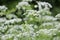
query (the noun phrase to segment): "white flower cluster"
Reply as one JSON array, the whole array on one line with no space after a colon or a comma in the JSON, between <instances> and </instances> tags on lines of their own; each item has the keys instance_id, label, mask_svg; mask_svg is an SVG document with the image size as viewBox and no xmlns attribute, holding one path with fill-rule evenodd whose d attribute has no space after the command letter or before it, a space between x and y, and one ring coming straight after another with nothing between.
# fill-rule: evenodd
<instances>
[{"instance_id":1,"label":"white flower cluster","mask_svg":"<svg viewBox=\"0 0 60 40\"><path fill-rule=\"evenodd\" d=\"M60 40L60 37L54 37L53 40Z\"/></svg>"},{"instance_id":2,"label":"white flower cluster","mask_svg":"<svg viewBox=\"0 0 60 40\"><path fill-rule=\"evenodd\" d=\"M0 30L1 34L5 34L4 33L8 28L8 27L3 25L3 26L0 27Z\"/></svg>"},{"instance_id":3,"label":"white flower cluster","mask_svg":"<svg viewBox=\"0 0 60 40\"><path fill-rule=\"evenodd\" d=\"M53 16L45 16L41 18L46 21L56 21L58 19L53 17Z\"/></svg>"},{"instance_id":4,"label":"white flower cluster","mask_svg":"<svg viewBox=\"0 0 60 40\"><path fill-rule=\"evenodd\" d=\"M50 30L46 29L41 29L35 33L37 33L37 35L42 34L51 36L56 35L56 33L59 31L56 29L48 29Z\"/></svg>"},{"instance_id":5,"label":"white flower cluster","mask_svg":"<svg viewBox=\"0 0 60 40\"><path fill-rule=\"evenodd\" d=\"M3 5L4 6L0 6L0 16L5 15L5 13L8 8L7 7Z\"/></svg>"},{"instance_id":6,"label":"white flower cluster","mask_svg":"<svg viewBox=\"0 0 60 40\"><path fill-rule=\"evenodd\" d=\"M39 10L43 9L48 10L53 7L52 6L52 5L47 2L37 2L38 4Z\"/></svg>"},{"instance_id":7,"label":"white flower cluster","mask_svg":"<svg viewBox=\"0 0 60 40\"><path fill-rule=\"evenodd\" d=\"M15 36L14 34L9 34L7 35L3 35L1 38L1 40L8 40Z\"/></svg>"},{"instance_id":8,"label":"white flower cluster","mask_svg":"<svg viewBox=\"0 0 60 40\"><path fill-rule=\"evenodd\" d=\"M17 18L17 16L13 14L6 14L6 18L10 19L13 18Z\"/></svg>"},{"instance_id":9,"label":"white flower cluster","mask_svg":"<svg viewBox=\"0 0 60 40\"><path fill-rule=\"evenodd\" d=\"M51 16L52 13L49 11L44 9L37 12L38 13L39 13L44 16L47 15Z\"/></svg>"},{"instance_id":10,"label":"white flower cluster","mask_svg":"<svg viewBox=\"0 0 60 40\"><path fill-rule=\"evenodd\" d=\"M6 20L7 21L3 24L12 24L17 23L22 21L22 19L16 18L17 19Z\"/></svg>"},{"instance_id":11,"label":"white flower cluster","mask_svg":"<svg viewBox=\"0 0 60 40\"><path fill-rule=\"evenodd\" d=\"M36 10L27 10L26 13L23 14L27 16L25 17L28 17L32 15L33 16L38 16L39 15Z\"/></svg>"},{"instance_id":12,"label":"white flower cluster","mask_svg":"<svg viewBox=\"0 0 60 40\"><path fill-rule=\"evenodd\" d=\"M18 9L22 9L21 8L25 9L25 7L30 6L28 2L19 2L17 6L16 4L16 8Z\"/></svg>"},{"instance_id":13,"label":"white flower cluster","mask_svg":"<svg viewBox=\"0 0 60 40\"><path fill-rule=\"evenodd\" d=\"M48 12L45 10L45 12L44 11L36 11L36 10L27 10L26 13L23 14L26 16L24 19L25 21L27 21L27 23L30 22L32 23L32 22L42 22L43 21L44 22L56 21L58 19L52 16L50 16L51 14L50 12ZM46 13L45 13L46 12Z\"/></svg>"},{"instance_id":14,"label":"white flower cluster","mask_svg":"<svg viewBox=\"0 0 60 40\"><path fill-rule=\"evenodd\" d=\"M0 6L0 11L5 12L8 8L7 7L3 5L4 6Z\"/></svg>"},{"instance_id":15,"label":"white flower cluster","mask_svg":"<svg viewBox=\"0 0 60 40\"><path fill-rule=\"evenodd\" d=\"M34 29L32 24L22 24L22 25L15 25L15 26L9 27L9 26L7 26L8 28L7 29L9 28L9 30L8 29L6 33L7 33L7 35L2 35L2 38L1 39L4 40L4 39L7 40L7 39L13 39L13 37L19 37L20 39L21 37L34 37L35 34L34 32ZM6 29L3 29L4 31L2 31L3 32L6 31ZM28 26L30 26L28 27ZM3 38L5 38L3 39ZM14 38L14 39L16 39Z\"/></svg>"},{"instance_id":16,"label":"white flower cluster","mask_svg":"<svg viewBox=\"0 0 60 40\"><path fill-rule=\"evenodd\" d=\"M49 29L54 28L54 26L52 22L51 23L49 22L45 23L44 23L40 25L40 28L43 29Z\"/></svg>"},{"instance_id":17,"label":"white flower cluster","mask_svg":"<svg viewBox=\"0 0 60 40\"><path fill-rule=\"evenodd\" d=\"M57 29L60 29L60 23L55 26Z\"/></svg>"},{"instance_id":18,"label":"white flower cluster","mask_svg":"<svg viewBox=\"0 0 60 40\"><path fill-rule=\"evenodd\" d=\"M26 13L23 14L27 16L23 19L28 23L31 22L29 23L36 22L40 22L41 18L41 16L39 12L38 14L36 10L27 10Z\"/></svg>"},{"instance_id":19,"label":"white flower cluster","mask_svg":"<svg viewBox=\"0 0 60 40\"><path fill-rule=\"evenodd\" d=\"M0 18L0 23L2 23L6 21L6 18Z\"/></svg>"},{"instance_id":20,"label":"white flower cluster","mask_svg":"<svg viewBox=\"0 0 60 40\"><path fill-rule=\"evenodd\" d=\"M59 19L60 19L60 13L55 16L55 17Z\"/></svg>"}]
</instances>

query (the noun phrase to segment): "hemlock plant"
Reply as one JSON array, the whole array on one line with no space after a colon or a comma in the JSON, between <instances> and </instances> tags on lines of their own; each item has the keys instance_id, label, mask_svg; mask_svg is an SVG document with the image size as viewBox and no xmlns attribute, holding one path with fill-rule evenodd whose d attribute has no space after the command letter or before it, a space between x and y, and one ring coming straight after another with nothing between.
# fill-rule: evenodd
<instances>
[{"instance_id":1,"label":"hemlock plant","mask_svg":"<svg viewBox=\"0 0 60 40\"><path fill-rule=\"evenodd\" d=\"M60 14L58 14L55 17L51 15L53 13L50 12L50 8L52 8L51 4L48 3L46 2L37 2L37 5L34 5L35 8L37 8L38 7L40 9L35 10L31 7L31 4L29 4L29 0L23 0L23 1L18 3L18 5L16 5L17 12L16 13L13 13L13 14L11 13L11 14L4 14L2 16L4 16L4 17L1 17L1 14L0 14L0 17L1 17L0 19L0 40L60 40L60 22L56 20L59 20L59 16ZM5 13L7 9L7 7L4 6L0 6L0 13ZM32 0L30 0L30 2L32 2ZM3 7L2 9L1 7ZM4 15L5 15L5 16Z\"/></svg>"}]
</instances>

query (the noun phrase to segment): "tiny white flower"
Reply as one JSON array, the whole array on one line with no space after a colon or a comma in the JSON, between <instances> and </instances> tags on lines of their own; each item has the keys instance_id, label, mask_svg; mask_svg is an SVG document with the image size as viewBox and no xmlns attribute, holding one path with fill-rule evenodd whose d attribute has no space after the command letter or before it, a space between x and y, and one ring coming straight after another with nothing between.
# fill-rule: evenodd
<instances>
[{"instance_id":1,"label":"tiny white flower","mask_svg":"<svg viewBox=\"0 0 60 40\"><path fill-rule=\"evenodd\" d=\"M36 5L33 7L37 8L39 6Z\"/></svg>"},{"instance_id":2,"label":"tiny white flower","mask_svg":"<svg viewBox=\"0 0 60 40\"><path fill-rule=\"evenodd\" d=\"M38 26L36 25L34 25L34 28L38 28Z\"/></svg>"}]
</instances>

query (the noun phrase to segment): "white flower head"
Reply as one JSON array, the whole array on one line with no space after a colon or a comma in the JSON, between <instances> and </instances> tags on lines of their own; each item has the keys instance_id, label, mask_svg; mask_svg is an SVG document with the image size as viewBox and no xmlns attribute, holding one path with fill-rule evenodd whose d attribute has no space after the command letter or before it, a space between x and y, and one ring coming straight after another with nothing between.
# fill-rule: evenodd
<instances>
[{"instance_id":1,"label":"white flower head","mask_svg":"<svg viewBox=\"0 0 60 40\"><path fill-rule=\"evenodd\" d=\"M22 35L26 37L27 36L29 36L29 33L28 32L24 32Z\"/></svg>"},{"instance_id":2,"label":"white flower head","mask_svg":"<svg viewBox=\"0 0 60 40\"><path fill-rule=\"evenodd\" d=\"M54 26L57 27L55 28L60 29L60 23Z\"/></svg>"},{"instance_id":3,"label":"white flower head","mask_svg":"<svg viewBox=\"0 0 60 40\"><path fill-rule=\"evenodd\" d=\"M60 19L60 13L55 16L55 17L59 19Z\"/></svg>"},{"instance_id":4,"label":"white flower head","mask_svg":"<svg viewBox=\"0 0 60 40\"><path fill-rule=\"evenodd\" d=\"M53 17L54 16L45 16L42 18L46 21L56 21L58 19Z\"/></svg>"},{"instance_id":5,"label":"white flower head","mask_svg":"<svg viewBox=\"0 0 60 40\"><path fill-rule=\"evenodd\" d=\"M0 18L0 23L3 22L7 21L6 20L6 18Z\"/></svg>"},{"instance_id":6,"label":"white flower head","mask_svg":"<svg viewBox=\"0 0 60 40\"><path fill-rule=\"evenodd\" d=\"M48 35L49 36L56 35L56 34L58 30L56 29L40 29L40 30L36 32L39 36L39 34L44 35Z\"/></svg>"},{"instance_id":7,"label":"white flower head","mask_svg":"<svg viewBox=\"0 0 60 40\"><path fill-rule=\"evenodd\" d=\"M4 5L2 6L0 6L0 11L1 11L5 12L8 8Z\"/></svg>"},{"instance_id":8,"label":"white flower head","mask_svg":"<svg viewBox=\"0 0 60 40\"><path fill-rule=\"evenodd\" d=\"M22 21L22 19L16 18L14 18L16 19L6 20L5 24L11 24L9 23L14 24L16 22L17 23Z\"/></svg>"},{"instance_id":9,"label":"white flower head","mask_svg":"<svg viewBox=\"0 0 60 40\"><path fill-rule=\"evenodd\" d=\"M25 7L23 6L30 6L28 2L19 2L17 6L16 4L16 8L19 9L23 7L24 9Z\"/></svg>"},{"instance_id":10,"label":"white flower head","mask_svg":"<svg viewBox=\"0 0 60 40\"><path fill-rule=\"evenodd\" d=\"M39 10L44 9L48 10L48 9L52 8L51 4L50 4L46 2L37 2L38 4Z\"/></svg>"}]
</instances>

